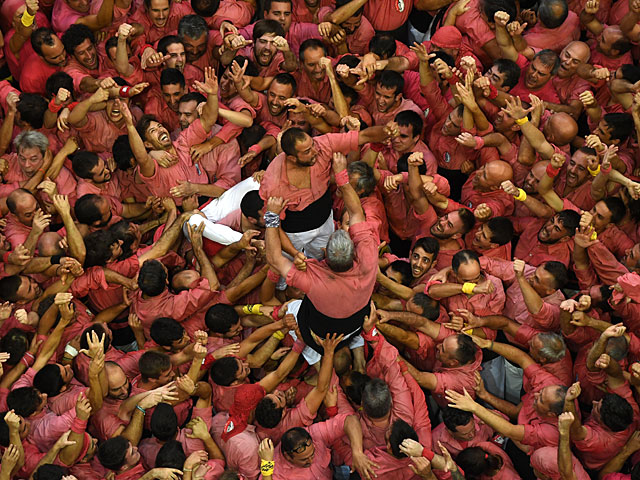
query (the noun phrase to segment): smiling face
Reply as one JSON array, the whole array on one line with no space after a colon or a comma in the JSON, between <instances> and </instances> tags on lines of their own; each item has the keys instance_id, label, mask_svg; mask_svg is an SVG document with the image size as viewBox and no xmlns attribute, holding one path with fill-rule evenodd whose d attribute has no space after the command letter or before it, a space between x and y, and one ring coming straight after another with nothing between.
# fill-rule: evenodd
<instances>
[{"instance_id":1,"label":"smiling face","mask_svg":"<svg viewBox=\"0 0 640 480\"><path fill-rule=\"evenodd\" d=\"M587 168L589 158L590 160L591 156L579 150L578 149L572 156L567 166L566 177L566 185L574 188L583 184L589 178L589 173Z\"/></svg>"},{"instance_id":2,"label":"smiling face","mask_svg":"<svg viewBox=\"0 0 640 480\"><path fill-rule=\"evenodd\" d=\"M123 99L118 98L107 100L105 110L108 118L112 123L117 124L121 122L124 122L124 118L122 114L122 110L123 104L128 106L128 99Z\"/></svg>"},{"instance_id":3,"label":"smiling face","mask_svg":"<svg viewBox=\"0 0 640 480\"><path fill-rule=\"evenodd\" d=\"M255 59L258 64L263 67L269 66L274 57L277 53L277 49L274 43L275 33L266 33L256 40L254 52Z\"/></svg>"},{"instance_id":4,"label":"smiling face","mask_svg":"<svg viewBox=\"0 0 640 480\"><path fill-rule=\"evenodd\" d=\"M90 70L94 70L98 68L98 56L96 48L94 44L89 39L85 39L83 42L76 47L73 53L77 61L86 68Z\"/></svg>"},{"instance_id":5,"label":"smiling face","mask_svg":"<svg viewBox=\"0 0 640 480\"><path fill-rule=\"evenodd\" d=\"M277 21L281 24L285 32L288 33L290 27L292 22L292 3L280 2L275 1L271 3L271 7L269 11L264 10L264 18Z\"/></svg>"},{"instance_id":6,"label":"smiling face","mask_svg":"<svg viewBox=\"0 0 640 480\"><path fill-rule=\"evenodd\" d=\"M185 89L182 85L178 84L168 84L161 86L162 95L169 108L175 112L178 112L178 107L180 98L184 95Z\"/></svg>"},{"instance_id":7,"label":"smiling face","mask_svg":"<svg viewBox=\"0 0 640 480\"><path fill-rule=\"evenodd\" d=\"M451 238L455 235L460 233L463 223L459 216L458 212L451 212L440 217L435 224L431 227L430 232L435 238L442 239L447 239Z\"/></svg>"},{"instance_id":8,"label":"smiling face","mask_svg":"<svg viewBox=\"0 0 640 480\"><path fill-rule=\"evenodd\" d=\"M290 98L293 93L292 85L287 85L276 82L272 82L267 91L267 104L270 114L275 117L279 116L284 112L285 108L284 101L289 98Z\"/></svg>"},{"instance_id":9,"label":"smiling face","mask_svg":"<svg viewBox=\"0 0 640 480\"><path fill-rule=\"evenodd\" d=\"M175 68L182 72L184 71L184 67L186 62L186 57L185 48L182 43L174 43L167 46L167 54L171 57L165 62L165 66L169 68Z\"/></svg>"},{"instance_id":10,"label":"smiling face","mask_svg":"<svg viewBox=\"0 0 640 480\"><path fill-rule=\"evenodd\" d=\"M169 16L170 10L170 4L169 0L150 0L149 6L147 9L147 15L155 27L159 28L163 28L166 24Z\"/></svg>"},{"instance_id":11,"label":"smiling face","mask_svg":"<svg viewBox=\"0 0 640 480\"><path fill-rule=\"evenodd\" d=\"M434 254L425 252L425 250L421 247L415 247L411 253L410 258L410 263L411 267L412 275L416 279L421 277L430 269L433 264Z\"/></svg>"},{"instance_id":12,"label":"smiling face","mask_svg":"<svg viewBox=\"0 0 640 480\"><path fill-rule=\"evenodd\" d=\"M320 60L325 54L322 48L307 48L302 55L302 65L310 79L318 82L323 81L326 75L325 69L320 64Z\"/></svg>"},{"instance_id":13,"label":"smiling face","mask_svg":"<svg viewBox=\"0 0 640 480\"><path fill-rule=\"evenodd\" d=\"M151 121L145 133L145 146L150 149L167 150L172 146L172 144L169 133L163 125L155 121Z\"/></svg>"},{"instance_id":14,"label":"smiling face","mask_svg":"<svg viewBox=\"0 0 640 480\"><path fill-rule=\"evenodd\" d=\"M498 246L491 241L492 236L492 232L487 223L483 223L480 227L475 234L474 238L472 242L472 247L476 250L480 251L489 250Z\"/></svg>"},{"instance_id":15,"label":"smiling face","mask_svg":"<svg viewBox=\"0 0 640 480\"><path fill-rule=\"evenodd\" d=\"M182 41L184 48L187 62L191 63L197 60L204 55L207 49L207 44L208 38L206 33L204 33L199 37L194 39L186 35L182 37Z\"/></svg>"}]
</instances>

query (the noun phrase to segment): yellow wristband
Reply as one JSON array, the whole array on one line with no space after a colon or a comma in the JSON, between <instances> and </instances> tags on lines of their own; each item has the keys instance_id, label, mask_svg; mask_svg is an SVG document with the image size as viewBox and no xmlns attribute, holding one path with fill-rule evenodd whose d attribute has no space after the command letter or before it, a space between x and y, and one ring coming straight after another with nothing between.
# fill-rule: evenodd
<instances>
[{"instance_id":1,"label":"yellow wristband","mask_svg":"<svg viewBox=\"0 0 640 480\"><path fill-rule=\"evenodd\" d=\"M515 200L520 201L522 202L526 200L527 196L526 192L523 189L519 188L518 191L519 192L517 196L513 198L515 198Z\"/></svg>"},{"instance_id":2,"label":"yellow wristband","mask_svg":"<svg viewBox=\"0 0 640 480\"><path fill-rule=\"evenodd\" d=\"M262 306L262 304L250 304L242 307L242 310L244 314L249 315L249 314L256 315L262 315L262 313L260 309Z\"/></svg>"},{"instance_id":3,"label":"yellow wristband","mask_svg":"<svg viewBox=\"0 0 640 480\"><path fill-rule=\"evenodd\" d=\"M594 170L588 168L589 173L594 177L598 175L600 173L601 169L600 165L599 164L598 167Z\"/></svg>"},{"instance_id":4,"label":"yellow wristband","mask_svg":"<svg viewBox=\"0 0 640 480\"><path fill-rule=\"evenodd\" d=\"M524 117L519 119L515 119L515 123L518 125L523 125L528 122L529 122L529 120L526 116Z\"/></svg>"},{"instance_id":5,"label":"yellow wristband","mask_svg":"<svg viewBox=\"0 0 640 480\"><path fill-rule=\"evenodd\" d=\"M462 287L462 292L468 295L472 295L473 293L473 291L477 284L472 282L465 282Z\"/></svg>"},{"instance_id":6,"label":"yellow wristband","mask_svg":"<svg viewBox=\"0 0 640 480\"><path fill-rule=\"evenodd\" d=\"M597 232L594 230L591 235L590 238L591 241L593 241L597 240Z\"/></svg>"},{"instance_id":7,"label":"yellow wristband","mask_svg":"<svg viewBox=\"0 0 640 480\"><path fill-rule=\"evenodd\" d=\"M26 27L30 27L32 25L35 18L35 14L34 16L30 15L26 9L25 10L22 15L21 20L22 25Z\"/></svg>"},{"instance_id":8,"label":"yellow wristband","mask_svg":"<svg viewBox=\"0 0 640 480\"><path fill-rule=\"evenodd\" d=\"M283 340L285 336L285 334L278 330L271 335L278 340Z\"/></svg>"},{"instance_id":9,"label":"yellow wristband","mask_svg":"<svg viewBox=\"0 0 640 480\"><path fill-rule=\"evenodd\" d=\"M275 463L272 461L261 460L261 463L260 470L263 476L272 476L274 471Z\"/></svg>"}]
</instances>

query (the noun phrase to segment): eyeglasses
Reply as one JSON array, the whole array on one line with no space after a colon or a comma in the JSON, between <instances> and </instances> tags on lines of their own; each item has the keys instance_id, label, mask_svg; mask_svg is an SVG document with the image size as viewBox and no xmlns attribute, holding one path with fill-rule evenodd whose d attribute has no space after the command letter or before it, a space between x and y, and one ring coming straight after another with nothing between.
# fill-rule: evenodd
<instances>
[{"instance_id":1,"label":"eyeglasses","mask_svg":"<svg viewBox=\"0 0 640 480\"><path fill-rule=\"evenodd\" d=\"M302 453L304 452L306 448L310 447L312 445L312 441L310 438L308 441L296 447L291 450L292 453Z\"/></svg>"}]
</instances>

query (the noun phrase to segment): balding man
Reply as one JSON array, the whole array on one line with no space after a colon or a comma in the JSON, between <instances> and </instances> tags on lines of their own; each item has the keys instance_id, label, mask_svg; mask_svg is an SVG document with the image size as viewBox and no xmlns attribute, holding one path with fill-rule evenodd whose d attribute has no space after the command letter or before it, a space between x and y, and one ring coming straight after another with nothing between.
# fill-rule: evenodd
<instances>
[{"instance_id":1,"label":"balding man","mask_svg":"<svg viewBox=\"0 0 640 480\"><path fill-rule=\"evenodd\" d=\"M477 218L482 221L497 216L508 216L512 214L514 210L514 204L513 197L505 193L500 187L503 182L512 180L513 176L513 171L511 165L505 161L497 160L485 164L474 172L465 183L462 188L461 203L465 206L473 210ZM480 204L487 207L478 211Z\"/></svg>"},{"instance_id":2,"label":"balding man","mask_svg":"<svg viewBox=\"0 0 640 480\"><path fill-rule=\"evenodd\" d=\"M558 53L572 40L578 40L580 35L579 18L575 12L569 10L566 0L542 0L538 6L537 12L538 22L530 29L526 33L523 37L529 46L538 49L550 49Z\"/></svg>"},{"instance_id":3,"label":"balding man","mask_svg":"<svg viewBox=\"0 0 640 480\"><path fill-rule=\"evenodd\" d=\"M562 112L570 114L576 120L582 112L583 106L579 98L580 94L589 89L590 85L587 81L581 78L577 73L578 69L587 63L591 55L589 47L586 43L579 41L573 41L566 46L560 53L560 65L556 74L552 80L553 85L558 95L560 102L557 104L549 102L545 102L545 107L556 112Z\"/></svg>"},{"instance_id":4,"label":"balding man","mask_svg":"<svg viewBox=\"0 0 640 480\"><path fill-rule=\"evenodd\" d=\"M34 195L28 190L22 188L18 188L9 194L7 198L7 206L10 212L7 218L7 222L4 233L13 250L18 244L24 244L28 249L33 250L39 237L50 222L50 215L45 215L40 208Z\"/></svg>"}]
</instances>

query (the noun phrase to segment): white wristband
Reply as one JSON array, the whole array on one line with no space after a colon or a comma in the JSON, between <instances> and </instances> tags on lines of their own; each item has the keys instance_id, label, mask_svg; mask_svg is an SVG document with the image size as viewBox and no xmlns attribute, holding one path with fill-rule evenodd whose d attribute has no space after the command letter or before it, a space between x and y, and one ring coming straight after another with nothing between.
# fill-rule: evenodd
<instances>
[{"instance_id":1,"label":"white wristband","mask_svg":"<svg viewBox=\"0 0 640 480\"><path fill-rule=\"evenodd\" d=\"M64 351L70 356L74 358L79 354L78 350L69 344L67 344Z\"/></svg>"}]
</instances>

